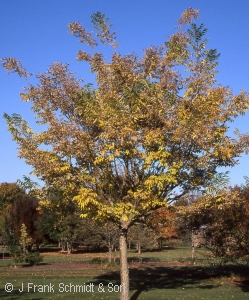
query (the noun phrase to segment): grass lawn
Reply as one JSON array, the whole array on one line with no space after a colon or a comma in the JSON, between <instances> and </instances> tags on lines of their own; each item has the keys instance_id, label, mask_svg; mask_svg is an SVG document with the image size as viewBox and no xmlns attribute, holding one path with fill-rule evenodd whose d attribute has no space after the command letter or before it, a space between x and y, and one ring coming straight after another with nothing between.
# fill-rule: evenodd
<instances>
[{"instance_id":1,"label":"grass lawn","mask_svg":"<svg viewBox=\"0 0 249 300\"><path fill-rule=\"evenodd\" d=\"M205 258L207 253L205 249L197 251L195 266L191 264L191 249L187 248L169 248L161 252L153 251L143 252L140 258L134 251L129 251L131 300L142 299L152 300L169 299L249 299L249 274L248 267L244 265L228 265L222 266L212 265ZM0 260L0 299L119 299L119 266L106 266L107 253L91 253L67 255L55 253L44 253L44 260L41 265L32 267L22 267L14 268L10 259ZM101 260L102 264L88 264L93 258ZM7 293L4 286L8 283L9 288L13 287L13 291ZM143 258L142 263L138 263L139 259Z\"/></svg>"}]
</instances>

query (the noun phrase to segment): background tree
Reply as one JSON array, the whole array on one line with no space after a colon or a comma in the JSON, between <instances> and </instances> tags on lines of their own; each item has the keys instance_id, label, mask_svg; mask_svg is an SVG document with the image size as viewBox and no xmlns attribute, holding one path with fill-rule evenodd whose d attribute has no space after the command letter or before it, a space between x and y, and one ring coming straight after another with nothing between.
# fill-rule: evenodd
<instances>
[{"instance_id":1,"label":"background tree","mask_svg":"<svg viewBox=\"0 0 249 300\"><path fill-rule=\"evenodd\" d=\"M163 248L163 241L168 240L174 238L178 238L177 228L176 223L176 216L173 205L169 207L163 207L153 212L146 221L146 222L150 228L152 228L155 234L156 238L158 242L159 249L162 250Z\"/></svg>"},{"instance_id":2,"label":"background tree","mask_svg":"<svg viewBox=\"0 0 249 300\"><path fill-rule=\"evenodd\" d=\"M40 256L39 252L33 252L33 254L30 250L30 246L32 245L32 239L28 237L27 230L27 229L24 223L21 225L20 232L20 236L19 240L15 239L13 239L11 244L9 244L9 249L12 257L15 263L19 263L26 262L30 264L28 265L36 265L44 259Z\"/></svg>"},{"instance_id":3,"label":"background tree","mask_svg":"<svg viewBox=\"0 0 249 300\"><path fill-rule=\"evenodd\" d=\"M31 243L29 244L28 251L31 251L33 245L36 244L38 249L43 239L43 235L37 226L37 222L40 216L38 209L38 204L37 200L32 198L27 195L22 195L17 198L13 204L11 204L9 211L5 213L4 218L5 238L7 245L11 242L8 240L13 238L19 240L21 235L21 227L23 223L27 231L28 236L31 240Z\"/></svg>"},{"instance_id":4,"label":"background tree","mask_svg":"<svg viewBox=\"0 0 249 300\"><path fill-rule=\"evenodd\" d=\"M237 186L233 188L229 187L221 188L214 193L213 194L205 193L196 200L192 205L182 211L183 222L184 226L190 228L196 233L200 232L200 228L202 228L202 233L203 245L208 246L216 257L221 258L223 262L239 259L248 260L249 233L248 204L248 185L241 187Z\"/></svg>"},{"instance_id":5,"label":"background tree","mask_svg":"<svg viewBox=\"0 0 249 300\"><path fill-rule=\"evenodd\" d=\"M178 231L181 236L184 239L188 241L192 248L192 261L195 262L195 248L202 246L211 246L211 239L207 237L207 224L211 224L209 223L212 222L212 218L208 211L201 211L212 203L212 199L216 199L220 193L223 193L226 187L229 182L228 172L215 174L211 181L209 185L204 192L198 191L192 191L181 198L175 205L178 217Z\"/></svg>"},{"instance_id":6,"label":"background tree","mask_svg":"<svg viewBox=\"0 0 249 300\"><path fill-rule=\"evenodd\" d=\"M12 204L15 203L16 199L20 196L21 196L25 195L25 191L16 183L9 183L5 182L0 184L0 227L1 243L5 244L6 240L6 231L5 220L8 215L9 215L9 211Z\"/></svg>"},{"instance_id":7,"label":"background tree","mask_svg":"<svg viewBox=\"0 0 249 300\"><path fill-rule=\"evenodd\" d=\"M39 184L31 180L28 176L24 175L23 176L23 180L18 179L17 182L17 183L21 189L22 189L30 196L34 195L35 197L39 191Z\"/></svg>"},{"instance_id":8,"label":"background tree","mask_svg":"<svg viewBox=\"0 0 249 300\"><path fill-rule=\"evenodd\" d=\"M99 224L97 231L101 233L102 239L103 244L108 247L108 254L109 252L108 262L111 263L113 258L115 262L115 257L113 257L113 251L115 251L118 245L119 233L119 229L116 224L114 224L111 222L105 222L104 226L103 224Z\"/></svg>"},{"instance_id":9,"label":"background tree","mask_svg":"<svg viewBox=\"0 0 249 300\"><path fill-rule=\"evenodd\" d=\"M144 56L140 57L134 53L123 56L114 50L110 61L106 61L101 53L96 51L92 54L79 50L78 60L87 62L96 76L96 85L83 84L68 71L68 65L57 63L52 64L46 73L36 75L39 82L36 86L30 83L21 96L24 101L31 101L39 124L48 126L45 130L36 134L19 115L4 115L13 138L19 144L19 156L34 168L34 174L44 181L46 187L62 188L65 195L70 194L79 204L82 210L82 216L90 215L93 219L108 220L119 226L120 240L121 283L123 287L120 299L129 299L129 279L127 259L127 231L133 225L142 221L155 210L177 200L189 190L207 186L215 173L218 167L236 165L236 160L248 145L248 136L238 135L236 139L227 136L227 122L246 112L249 104L248 94L244 91L234 96L227 86L217 85L215 78L218 54L216 50L206 48L205 29L203 25L198 26L193 22L198 16L198 11L191 8L186 10L178 21L178 31L170 37L168 41L159 46L152 46L144 50ZM92 21L101 42L116 47L115 34L102 13L92 14ZM80 38L80 42L95 48L98 43L79 22L73 22L68 25L71 33ZM15 72L27 79L29 75L18 60L11 58L4 58L1 64L10 72Z\"/></svg>"},{"instance_id":10,"label":"background tree","mask_svg":"<svg viewBox=\"0 0 249 300\"><path fill-rule=\"evenodd\" d=\"M40 196L39 206L39 210L41 215L38 225L40 229L44 234L48 241L57 241L65 252L67 250L69 255L72 251L73 247L73 243L78 239L79 230L83 223L80 217L80 213L79 208L76 202L69 198L63 195L63 191L56 189L52 190L43 191Z\"/></svg>"},{"instance_id":11,"label":"background tree","mask_svg":"<svg viewBox=\"0 0 249 300\"><path fill-rule=\"evenodd\" d=\"M24 223L22 223L20 231L20 237L19 241L23 254L26 254L27 250L31 244L32 242L31 238L28 237L27 229Z\"/></svg>"},{"instance_id":12,"label":"background tree","mask_svg":"<svg viewBox=\"0 0 249 300\"><path fill-rule=\"evenodd\" d=\"M39 219L40 215L37 209L38 205L37 199L26 194L25 189L21 188L17 183L2 183L0 186L0 196L2 208L0 218L1 218L0 225L1 239L3 244L8 247L10 253L16 263L25 261L31 264L35 264L42 260L39 253L31 253L32 245L36 244L38 249L40 243L42 242L43 236L42 232L37 228L37 220Z\"/></svg>"},{"instance_id":13,"label":"background tree","mask_svg":"<svg viewBox=\"0 0 249 300\"><path fill-rule=\"evenodd\" d=\"M131 227L128 233L128 236L129 248L131 244L135 244L137 251L139 255L142 253L142 247L152 248L155 246L156 242L156 237L154 233L147 225L143 224L135 224L135 225ZM140 256L140 260L141 262L141 258Z\"/></svg>"},{"instance_id":14,"label":"background tree","mask_svg":"<svg viewBox=\"0 0 249 300\"><path fill-rule=\"evenodd\" d=\"M20 187L17 183L2 183L0 186L0 196L2 207L0 218L1 218L1 232L3 244L4 243L8 245L12 244L11 239L15 245L17 240L19 240L20 236L21 225L24 223L27 228L29 237L32 238L32 244L36 243L37 246L41 243L43 236L41 232L37 229L36 223L39 218L39 213L37 209L38 203L36 199L31 197L26 194L24 189Z\"/></svg>"},{"instance_id":15,"label":"background tree","mask_svg":"<svg viewBox=\"0 0 249 300\"><path fill-rule=\"evenodd\" d=\"M6 209L8 209L10 205L14 203L17 198L17 197L21 196L25 194L25 190L20 187L17 183L9 183L5 182L0 184L0 211L2 212Z\"/></svg>"},{"instance_id":16,"label":"background tree","mask_svg":"<svg viewBox=\"0 0 249 300\"><path fill-rule=\"evenodd\" d=\"M199 230L203 224L201 220L197 218L193 220L189 219L190 215L186 216L185 211L189 211L191 206L195 204L198 199L202 196L202 192L198 190L193 190L188 193L182 197L178 201L174 203L176 219L177 228L176 229L178 237L182 242L188 245L191 245L192 249L192 261L194 261L195 253L195 247L200 245L200 243L197 243L198 239L196 237L198 236Z\"/></svg>"}]
</instances>

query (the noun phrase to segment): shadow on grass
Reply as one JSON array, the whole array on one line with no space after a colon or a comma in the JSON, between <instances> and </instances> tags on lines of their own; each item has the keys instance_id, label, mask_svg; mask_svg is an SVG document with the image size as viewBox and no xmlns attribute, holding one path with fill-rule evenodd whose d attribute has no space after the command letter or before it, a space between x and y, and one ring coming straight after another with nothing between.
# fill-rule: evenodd
<instances>
[{"instance_id":1,"label":"shadow on grass","mask_svg":"<svg viewBox=\"0 0 249 300\"><path fill-rule=\"evenodd\" d=\"M30 292L24 292L20 293L18 288L13 290L12 292L6 292L4 288L1 288L0 291L1 299L8 299L15 300L26 299L31 299L33 293L33 295L36 293ZM38 298L38 297L34 299L37 300L41 300L45 298L41 297ZM10 297L11 295L11 299Z\"/></svg>"},{"instance_id":2,"label":"shadow on grass","mask_svg":"<svg viewBox=\"0 0 249 300\"><path fill-rule=\"evenodd\" d=\"M149 253L160 253L167 252L169 250L174 250L177 248L169 246L164 246L163 249L153 248L154 249L149 249L145 248L147 249L142 248L141 251L143 252L140 254ZM129 251L127 252L131 253L138 254L138 250L134 249L129 249Z\"/></svg>"},{"instance_id":3,"label":"shadow on grass","mask_svg":"<svg viewBox=\"0 0 249 300\"><path fill-rule=\"evenodd\" d=\"M130 263L137 262L141 262L141 259L143 263L147 262L159 262L161 261L160 258L156 257L139 257L139 255L135 256L132 256L128 257L128 262Z\"/></svg>"},{"instance_id":4,"label":"shadow on grass","mask_svg":"<svg viewBox=\"0 0 249 300\"><path fill-rule=\"evenodd\" d=\"M169 250L174 250L177 248L170 246L164 246L163 249L157 249L159 248L153 249L142 249L142 253L147 253L156 252L160 252L158 253L166 251L167 252Z\"/></svg>"},{"instance_id":5,"label":"shadow on grass","mask_svg":"<svg viewBox=\"0 0 249 300\"><path fill-rule=\"evenodd\" d=\"M239 280L234 280L235 285L238 287L240 287L243 292L249 292L249 279L243 279Z\"/></svg>"},{"instance_id":6,"label":"shadow on grass","mask_svg":"<svg viewBox=\"0 0 249 300\"><path fill-rule=\"evenodd\" d=\"M5 254L1 253L0 254L0 259L4 259L2 260L10 258L10 254L8 253L3 253Z\"/></svg>"},{"instance_id":7,"label":"shadow on grass","mask_svg":"<svg viewBox=\"0 0 249 300\"><path fill-rule=\"evenodd\" d=\"M37 265L33 264L35 265L31 265L27 263L19 264L18 267L21 268L28 268L36 266L44 266L53 265L51 263L39 262Z\"/></svg>"},{"instance_id":8,"label":"shadow on grass","mask_svg":"<svg viewBox=\"0 0 249 300\"><path fill-rule=\"evenodd\" d=\"M157 257L144 257L137 255L135 256L129 256L128 259L128 263L142 263L157 262L161 262L161 259ZM98 258L94 258L89 262L92 263L98 263L97 259L98 260L101 260L102 263L107 263L108 261L109 260L105 258L101 259L97 257ZM120 258L119 257L115 258L115 264L120 264ZM96 262L92 262L92 261L96 260ZM191 259L187 260L189 262L190 260Z\"/></svg>"},{"instance_id":9,"label":"shadow on grass","mask_svg":"<svg viewBox=\"0 0 249 300\"><path fill-rule=\"evenodd\" d=\"M39 249L39 253L43 253L46 252L53 253L58 252L62 249L58 247L42 247Z\"/></svg>"},{"instance_id":10,"label":"shadow on grass","mask_svg":"<svg viewBox=\"0 0 249 300\"><path fill-rule=\"evenodd\" d=\"M195 266L187 267L146 267L141 266L141 269L129 269L130 277L130 289L135 291L129 300L136 300L142 292L144 292L155 289L178 289L183 288L189 290L198 288L201 289L210 289L217 288L222 285L218 282L206 282L208 280L234 276L243 277L249 276L249 272L248 267L242 266L226 265L228 266L210 267ZM120 285L119 275L119 271L104 273L103 275L96 277L96 284L102 283L107 286L110 281L115 285ZM241 288L243 292L249 292L249 280L241 280L233 283L238 287Z\"/></svg>"}]
</instances>

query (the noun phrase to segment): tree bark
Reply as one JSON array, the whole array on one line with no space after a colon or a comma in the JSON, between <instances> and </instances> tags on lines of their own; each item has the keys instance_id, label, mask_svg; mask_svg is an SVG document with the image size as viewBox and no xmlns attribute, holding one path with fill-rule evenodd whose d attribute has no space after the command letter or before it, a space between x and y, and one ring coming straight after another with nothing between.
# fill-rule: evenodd
<instances>
[{"instance_id":1,"label":"tree bark","mask_svg":"<svg viewBox=\"0 0 249 300\"><path fill-rule=\"evenodd\" d=\"M138 241L138 247L137 245L138 249L138 253L140 256L141 252L141 243L142 242Z\"/></svg>"},{"instance_id":2,"label":"tree bark","mask_svg":"<svg viewBox=\"0 0 249 300\"><path fill-rule=\"evenodd\" d=\"M68 254L71 254L72 252L72 242L71 241L67 241L67 250Z\"/></svg>"},{"instance_id":3,"label":"tree bark","mask_svg":"<svg viewBox=\"0 0 249 300\"><path fill-rule=\"evenodd\" d=\"M112 251L113 245L112 244L111 233L109 232L108 245L109 253L109 257L108 260L110 264L112 261Z\"/></svg>"},{"instance_id":4,"label":"tree bark","mask_svg":"<svg viewBox=\"0 0 249 300\"><path fill-rule=\"evenodd\" d=\"M160 252L163 248L163 240L164 239L160 238L158 240L158 245Z\"/></svg>"},{"instance_id":5,"label":"tree bark","mask_svg":"<svg viewBox=\"0 0 249 300\"><path fill-rule=\"evenodd\" d=\"M108 262L111 263L112 261L112 248L113 247L109 246L109 251Z\"/></svg>"},{"instance_id":6,"label":"tree bark","mask_svg":"<svg viewBox=\"0 0 249 300\"><path fill-rule=\"evenodd\" d=\"M195 258L195 247L196 246L192 245L192 261L195 265L195 260L194 262Z\"/></svg>"},{"instance_id":7,"label":"tree bark","mask_svg":"<svg viewBox=\"0 0 249 300\"><path fill-rule=\"evenodd\" d=\"M120 272L121 282L120 291L121 289L120 298L122 300L129 300L129 274L127 256L127 229L123 228L121 229L120 238Z\"/></svg>"},{"instance_id":8,"label":"tree bark","mask_svg":"<svg viewBox=\"0 0 249 300\"><path fill-rule=\"evenodd\" d=\"M194 231L192 230L191 237L192 242L191 240L191 242L192 246L191 244L192 248L192 261L194 265L195 263L195 242L194 235Z\"/></svg>"},{"instance_id":9,"label":"tree bark","mask_svg":"<svg viewBox=\"0 0 249 300\"><path fill-rule=\"evenodd\" d=\"M61 250L64 251L66 250L66 244L64 240L61 240L60 242L61 246Z\"/></svg>"}]
</instances>

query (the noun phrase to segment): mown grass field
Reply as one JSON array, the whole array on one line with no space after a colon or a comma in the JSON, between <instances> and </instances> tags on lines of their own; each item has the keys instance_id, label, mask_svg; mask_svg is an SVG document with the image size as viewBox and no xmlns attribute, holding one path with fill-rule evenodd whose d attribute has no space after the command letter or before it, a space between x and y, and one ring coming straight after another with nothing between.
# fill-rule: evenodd
<instances>
[{"instance_id":1,"label":"mown grass field","mask_svg":"<svg viewBox=\"0 0 249 300\"><path fill-rule=\"evenodd\" d=\"M195 265L191 263L191 249L187 247L175 248L171 247L161 251L146 251L140 256L134 251L129 251L131 300L142 299L150 300L157 299L249 299L249 271L247 265L227 265L221 266L210 260L205 259L209 252L203 249L197 250ZM115 253L117 265L107 265L107 253L87 253L66 255L55 252L41 254L45 257L40 266L14 268L12 259L0 259L0 299L101 299L119 299L119 279L118 252ZM6 292L4 286L9 283L6 287L14 289L10 292ZM88 262L100 262L99 264Z\"/></svg>"}]
</instances>

